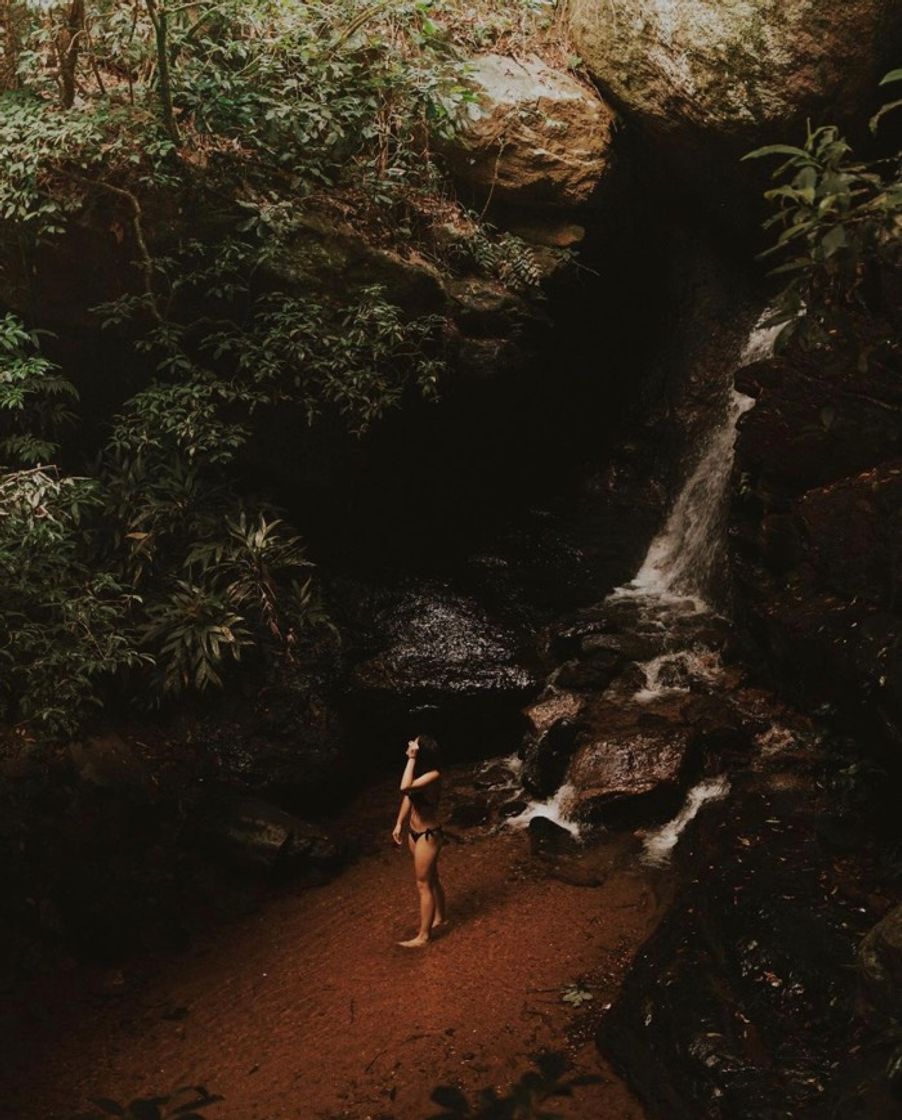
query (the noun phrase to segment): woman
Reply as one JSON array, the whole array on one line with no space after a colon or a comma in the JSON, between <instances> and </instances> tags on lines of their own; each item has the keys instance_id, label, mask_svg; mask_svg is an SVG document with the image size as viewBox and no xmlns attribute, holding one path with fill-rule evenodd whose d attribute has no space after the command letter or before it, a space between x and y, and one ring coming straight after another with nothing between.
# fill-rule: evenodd
<instances>
[{"instance_id":1,"label":"woman","mask_svg":"<svg viewBox=\"0 0 902 1120\"><path fill-rule=\"evenodd\" d=\"M419 897L420 920L419 931L414 938L398 943L405 948L418 948L427 944L433 932L444 923L445 911L444 893L438 874L438 859L444 838L437 816L442 780L439 768L439 751L437 743L430 737L422 735L408 742L406 754L407 761L400 783L402 800L396 824L392 834L395 843L401 846L403 825L408 818L408 843L412 854Z\"/></svg>"}]
</instances>

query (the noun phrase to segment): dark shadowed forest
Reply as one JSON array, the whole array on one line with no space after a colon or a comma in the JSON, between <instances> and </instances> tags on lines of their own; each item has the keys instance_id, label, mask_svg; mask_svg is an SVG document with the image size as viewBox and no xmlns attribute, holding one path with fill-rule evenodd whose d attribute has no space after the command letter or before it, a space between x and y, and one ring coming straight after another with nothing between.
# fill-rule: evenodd
<instances>
[{"instance_id":1,"label":"dark shadowed forest","mask_svg":"<svg viewBox=\"0 0 902 1120\"><path fill-rule=\"evenodd\" d=\"M894 0L312 0L0 0L0 1117L10 1120L890 1120L902 1113L902 14Z\"/></svg>"}]
</instances>

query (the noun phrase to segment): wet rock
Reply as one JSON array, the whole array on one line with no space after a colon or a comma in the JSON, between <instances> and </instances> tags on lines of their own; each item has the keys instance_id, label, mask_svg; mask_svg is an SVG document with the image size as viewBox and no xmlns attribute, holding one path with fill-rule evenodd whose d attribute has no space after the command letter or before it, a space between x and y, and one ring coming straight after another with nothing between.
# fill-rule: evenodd
<instances>
[{"instance_id":1,"label":"wet rock","mask_svg":"<svg viewBox=\"0 0 902 1120\"><path fill-rule=\"evenodd\" d=\"M858 956L858 964L866 994L875 1007L896 1017L902 1015L902 905L893 909L872 928L862 941Z\"/></svg>"},{"instance_id":2,"label":"wet rock","mask_svg":"<svg viewBox=\"0 0 902 1120\"><path fill-rule=\"evenodd\" d=\"M259 798L237 796L227 792L205 796L199 808L196 823L198 834L210 848L230 863L242 869L333 872L340 861L342 853L339 844L324 831Z\"/></svg>"},{"instance_id":3,"label":"wet rock","mask_svg":"<svg viewBox=\"0 0 902 1120\"><path fill-rule=\"evenodd\" d=\"M70 756L81 781L91 786L109 790L141 790L148 780L145 768L131 746L115 733L111 733L71 744Z\"/></svg>"},{"instance_id":4,"label":"wet rock","mask_svg":"<svg viewBox=\"0 0 902 1120\"><path fill-rule=\"evenodd\" d=\"M578 844L569 831L547 817L539 815L531 819L528 826L531 851L534 856L551 856L561 854L567 854L577 850Z\"/></svg>"},{"instance_id":5,"label":"wet rock","mask_svg":"<svg viewBox=\"0 0 902 1120\"><path fill-rule=\"evenodd\" d=\"M819 856L808 822L794 819L795 806L813 796L810 781L804 793L760 795L738 782L729 800L701 815L681 860L694 870L661 923L638 956L599 1032L597 1042L638 1094L650 1120L777 1120L822 1115L854 1086L856 1101L863 1072L854 1017L855 983L849 964L861 916L811 870ZM849 1116L885 1115L863 1107Z\"/></svg>"},{"instance_id":6,"label":"wet rock","mask_svg":"<svg viewBox=\"0 0 902 1120\"><path fill-rule=\"evenodd\" d=\"M570 32L577 51L613 102L659 137L713 137L736 141L745 146L787 137L787 129L810 115L827 120L867 102L902 26L898 6L890 0L858 0L826 9L811 0L788 0L778 5L762 0L739 3L716 0L683 0L679 3L663 3L659 0L631 0L613 5L606 0L572 0L567 9Z\"/></svg>"},{"instance_id":7,"label":"wet rock","mask_svg":"<svg viewBox=\"0 0 902 1120\"><path fill-rule=\"evenodd\" d=\"M603 177L607 164L615 115L595 92L568 74L552 69L535 56L507 57L489 53L472 60L467 79L478 99L462 111L454 138L442 144L446 159L456 178L494 201L556 207L577 207L587 202Z\"/></svg>"},{"instance_id":8,"label":"wet rock","mask_svg":"<svg viewBox=\"0 0 902 1120\"><path fill-rule=\"evenodd\" d=\"M514 799L503 803L498 810L502 817L507 818L517 816L526 810L528 806L528 802L522 799Z\"/></svg>"},{"instance_id":9,"label":"wet rock","mask_svg":"<svg viewBox=\"0 0 902 1120\"><path fill-rule=\"evenodd\" d=\"M532 687L535 679L519 658L515 634L490 619L472 600L442 587L425 585L389 595L379 621L392 644L379 654L357 666L353 679L360 688L373 690L439 692L467 692L491 689L518 691Z\"/></svg>"},{"instance_id":10,"label":"wet rock","mask_svg":"<svg viewBox=\"0 0 902 1120\"><path fill-rule=\"evenodd\" d=\"M758 399L741 426L736 447L736 477L742 480L742 493L733 500L730 531L738 613L746 629L775 669L782 689L804 703L829 701L862 722L880 741L902 744L902 659L898 657L899 611L894 559L902 546L902 396L896 371L877 369L869 372L867 385L836 356L815 362L793 352L781 360L758 363L742 372L742 382Z\"/></svg>"},{"instance_id":11,"label":"wet rock","mask_svg":"<svg viewBox=\"0 0 902 1120\"><path fill-rule=\"evenodd\" d=\"M755 735L767 730L767 720L740 712L730 701L729 695L715 694L707 696L700 696L691 700L685 711L686 721L691 729L693 748L708 757L720 759L724 756L745 755L755 747Z\"/></svg>"},{"instance_id":12,"label":"wet rock","mask_svg":"<svg viewBox=\"0 0 902 1120\"><path fill-rule=\"evenodd\" d=\"M625 734L605 735L603 731L581 737L577 750L568 768L566 778L575 790L572 811L577 818L617 826L631 825L642 821L667 820L679 806L690 768L689 734L685 728L665 726L647 726Z\"/></svg>"},{"instance_id":13,"label":"wet rock","mask_svg":"<svg viewBox=\"0 0 902 1120\"><path fill-rule=\"evenodd\" d=\"M567 624L554 627L549 631L546 641L549 656L555 660L560 661L578 654L583 641L590 636L609 636L610 626L605 616L597 617L592 613L587 616Z\"/></svg>"},{"instance_id":14,"label":"wet rock","mask_svg":"<svg viewBox=\"0 0 902 1120\"><path fill-rule=\"evenodd\" d=\"M486 824L490 817L490 806L484 801L464 801L454 805L447 820L450 825L466 829L473 828Z\"/></svg>"},{"instance_id":15,"label":"wet rock","mask_svg":"<svg viewBox=\"0 0 902 1120\"><path fill-rule=\"evenodd\" d=\"M617 677L625 661L618 652L603 651L596 654L566 661L558 669L554 677L555 684L561 688L585 692L601 692Z\"/></svg>"},{"instance_id":16,"label":"wet rock","mask_svg":"<svg viewBox=\"0 0 902 1120\"><path fill-rule=\"evenodd\" d=\"M537 735L528 737L522 749L523 761L521 780L525 789L536 797L549 798L563 782L570 759L576 747L577 727L571 718L562 717Z\"/></svg>"},{"instance_id":17,"label":"wet rock","mask_svg":"<svg viewBox=\"0 0 902 1120\"><path fill-rule=\"evenodd\" d=\"M579 648L581 656L595 659L608 658L612 667L620 668L626 661L643 661L655 655L660 650L660 636L651 636L640 633L624 633L620 634L591 634L581 639Z\"/></svg>"},{"instance_id":18,"label":"wet rock","mask_svg":"<svg viewBox=\"0 0 902 1120\"><path fill-rule=\"evenodd\" d=\"M474 788L482 790L502 789L511 787L515 782L510 766L503 761L480 770L479 775L472 780Z\"/></svg>"},{"instance_id":19,"label":"wet rock","mask_svg":"<svg viewBox=\"0 0 902 1120\"><path fill-rule=\"evenodd\" d=\"M898 411L902 394L895 371L875 370L869 373L866 389L852 371L829 362L812 363L809 358L794 353L787 357L759 362L737 374L737 385L756 399L755 407L743 417L736 447L737 466L746 473L765 514L790 512L792 500L808 491L827 486L899 455L902 444Z\"/></svg>"},{"instance_id":20,"label":"wet rock","mask_svg":"<svg viewBox=\"0 0 902 1120\"><path fill-rule=\"evenodd\" d=\"M568 761L575 747L576 722L585 702L576 694L562 691L553 693L524 711L531 726L521 749L523 765L520 777L524 788L535 796L549 797L563 781Z\"/></svg>"},{"instance_id":21,"label":"wet rock","mask_svg":"<svg viewBox=\"0 0 902 1120\"><path fill-rule=\"evenodd\" d=\"M345 589L342 604L355 644L347 653L352 666L347 678L345 711L353 729L373 745L397 740L400 746L418 729L430 732L457 757L482 758L514 749L522 737L521 706L538 688L538 662L530 647L528 634L503 622L473 598L435 582L411 582L398 586Z\"/></svg>"},{"instance_id":22,"label":"wet rock","mask_svg":"<svg viewBox=\"0 0 902 1120\"><path fill-rule=\"evenodd\" d=\"M574 722L583 708L585 702L583 698L573 693L564 691L556 691L526 708L524 713L528 721L532 735L540 736L562 721Z\"/></svg>"}]
</instances>

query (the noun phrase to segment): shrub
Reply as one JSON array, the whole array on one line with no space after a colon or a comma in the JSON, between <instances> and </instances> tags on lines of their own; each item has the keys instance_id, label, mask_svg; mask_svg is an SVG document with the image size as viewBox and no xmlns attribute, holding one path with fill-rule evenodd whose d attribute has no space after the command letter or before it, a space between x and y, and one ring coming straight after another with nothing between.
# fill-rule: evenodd
<instances>
[{"instance_id":1,"label":"shrub","mask_svg":"<svg viewBox=\"0 0 902 1120\"><path fill-rule=\"evenodd\" d=\"M782 325L777 345L784 348L792 339L805 349L856 348L861 372L872 359L886 359L899 350L899 340L886 326L891 316L898 271L902 260L902 162L899 155L865 162L853 159L851 148L836 126L809 127L801 147L777 143L753 151L743 158L782 157L772 177L782 182L764 194L777 208L764 227L780 229L776 243L763 254L787 257L772 272L789 278L778 296L773 322ZM902 102L887 104L871 121L874 128L884 114ZM902 80L902 70L888 74L883 82Z\"/></svg>"}]
</instances>

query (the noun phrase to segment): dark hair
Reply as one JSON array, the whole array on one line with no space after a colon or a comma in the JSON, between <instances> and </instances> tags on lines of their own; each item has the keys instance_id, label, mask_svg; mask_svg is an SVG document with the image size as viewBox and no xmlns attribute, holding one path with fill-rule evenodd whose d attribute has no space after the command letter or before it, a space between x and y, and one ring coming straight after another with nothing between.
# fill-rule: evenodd
<instances>
[{"instance_id":1,"label":"dark hair","mask_svg":"<svg viewBox=\"0 0 902 1120\"><path fill-rule=\"evenodd\" d=\"M418 735L416 740L419 746L415 770L416 776L440 768L440 749L435 739L427 735Z\"/></svg>"}]
</instances>

